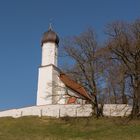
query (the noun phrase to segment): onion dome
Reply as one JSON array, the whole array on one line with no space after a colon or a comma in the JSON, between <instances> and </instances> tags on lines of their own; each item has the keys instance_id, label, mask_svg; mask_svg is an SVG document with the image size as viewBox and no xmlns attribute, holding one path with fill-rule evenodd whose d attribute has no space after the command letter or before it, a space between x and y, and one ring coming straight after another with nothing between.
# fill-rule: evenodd
<instances>
[{"instance_id":1,"label":"onion dome","mask_svg":"<svg viewBox=\"0 0 140 140\"><path fill-rule=\"evenodd\" d=\"M57 34L53 31L51 26L50 24L49 30L43 34L42 40L41 41L41 45L43 45L43 43L52 42L52 43L56 43L58 46L59 42L59 38Z\"/></svg>"}]
</instances>

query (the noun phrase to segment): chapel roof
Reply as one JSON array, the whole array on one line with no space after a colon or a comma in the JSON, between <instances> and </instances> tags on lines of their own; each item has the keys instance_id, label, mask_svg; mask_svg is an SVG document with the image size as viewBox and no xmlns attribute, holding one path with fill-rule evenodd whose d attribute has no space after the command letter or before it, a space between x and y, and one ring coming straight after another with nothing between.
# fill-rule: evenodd
<instances>
[{"instance_id":1,"label":"chapel roof","mask_svg":"<svg viewBox=\"0 0 140 140\"><path fill-rule=\"evenodd\" d=\"M73 80L67 75L63 73L60 73L60 78L63 83L69 88L73 90L79 94L87 99L91 100L89 99L91 99L85 88L81 85L80 84Z\"/></svg>"}]
</instances>

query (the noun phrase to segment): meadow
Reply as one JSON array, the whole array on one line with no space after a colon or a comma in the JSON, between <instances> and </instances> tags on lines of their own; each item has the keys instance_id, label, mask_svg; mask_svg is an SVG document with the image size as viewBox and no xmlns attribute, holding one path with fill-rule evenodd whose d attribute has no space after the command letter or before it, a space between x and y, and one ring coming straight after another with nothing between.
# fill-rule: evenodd
<instances>
[{"instance_id":1,"label":"meadow","mask_svg":"<svg viewBox=\"0 0 140 140\"><path fill-rule=\"evenodd\" d=\"M0 140L140 140L140 120L136 120L126 121L126 119L118 118L102 118L98 119L91 117L93 118L69 118L67 117L58 119L54 118L42 117L23 117L21 118L16 118L18 119L10 118L0 118Z\"/></svg>"}]
</instances>

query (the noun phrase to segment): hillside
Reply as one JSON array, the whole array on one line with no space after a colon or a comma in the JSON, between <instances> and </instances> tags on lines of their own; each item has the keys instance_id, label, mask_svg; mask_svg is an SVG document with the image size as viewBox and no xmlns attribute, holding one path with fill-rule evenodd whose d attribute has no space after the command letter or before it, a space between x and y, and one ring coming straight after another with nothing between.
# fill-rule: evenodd
<instances>
[{"instance_id":1,"label":"hillside","mask_svg":"<svg viewBox=\"0 0 140 140\"><path fill-rule=\"evenodd\" d=\"M119 119L109 119L105 118L99 119L98 120L94 118L69 118L57 119L42 117L44 118L34 117L24 117L22 118L15 119L11 118L0 118L0 140L94 140L139 140L140 138L140 121L138 120L132 121L127 124L123 124L124 121Z\"/></svg>"}]
</instances>

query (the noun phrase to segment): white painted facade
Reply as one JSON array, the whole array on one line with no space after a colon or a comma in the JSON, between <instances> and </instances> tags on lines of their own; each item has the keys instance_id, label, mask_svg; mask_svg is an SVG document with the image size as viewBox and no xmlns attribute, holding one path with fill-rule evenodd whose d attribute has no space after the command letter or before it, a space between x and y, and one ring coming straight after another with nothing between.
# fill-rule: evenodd
<instances>
[{"instance_id":1,"label":"white painted facade","mask_svg":"<svg viewBox=\"0 0 140 140\"><path fill-rule=\"evenodd\" d=\"M60 74L58 70L55 69L57 68L53 65L47 65L49 66L44 66L39 68L38 86L37 97L37 105L55 104L66 104L66 99L67 101L66 95L67 97L66 92L67 88L66 87L62 81L60 80L59 75Z\"/></svg>"},{"instance_id":2,"label":"white painted facade","mask_svg":"<svg viewBox=\"0 0 140 140\"><path fill-rule=\"evenodd\" d=\"M64 83L60 80L59 76L60 74L59 70L56 69L58 68L53 66L53 80L52 84L53 88L53 104L66 104L67 97L66 99L67 96L66 91L67 93L67 89Z\"/></svg>"},{"instance_id":3,"label":"white painted facade","mask_svg":"<svg viewBox=\"0 0 140 140\"><path fill-rule=\"evenodd\" d=\"M37 99L37 105L39 105L52 104L52 86L49 84L52 84L53 73L52 72L53 66L52 65L48 66L40 67L39 70L38 84Z\"/></svg>"},{"instance_id":4,"label":"white painted facade","mask_svg":"<svg viewBox=\"0 0 140 140\"><path fill-rule=\"evenodd\" d=\"M43 43L42 48L42 58L41 67L39 67L38 83L37 94L37 103L35 104L40 105L53 104L53 98L54 100L53 95L54 94L53 91L54 91L53 88L54 87L53 84L54 79L53 70L54 69L53 65L56 66L57 66L57 53L58 53L57 49L57 45L55 43L47 42L48 43Z\"/></svg>"},{"instance_id":5,"label":"white painted facade","mask_svg":"<svg viewBox=\"0 0 140 140\"><path fill-rule=\"evenodd\" d=\"M57 62L58 50L57 46L58 48L57 44L49 42L45 43L43 43L42 48L42 59L41 66L44 66L52 64L56 66L57 68Z\"/></svg>"}]
</instances>

